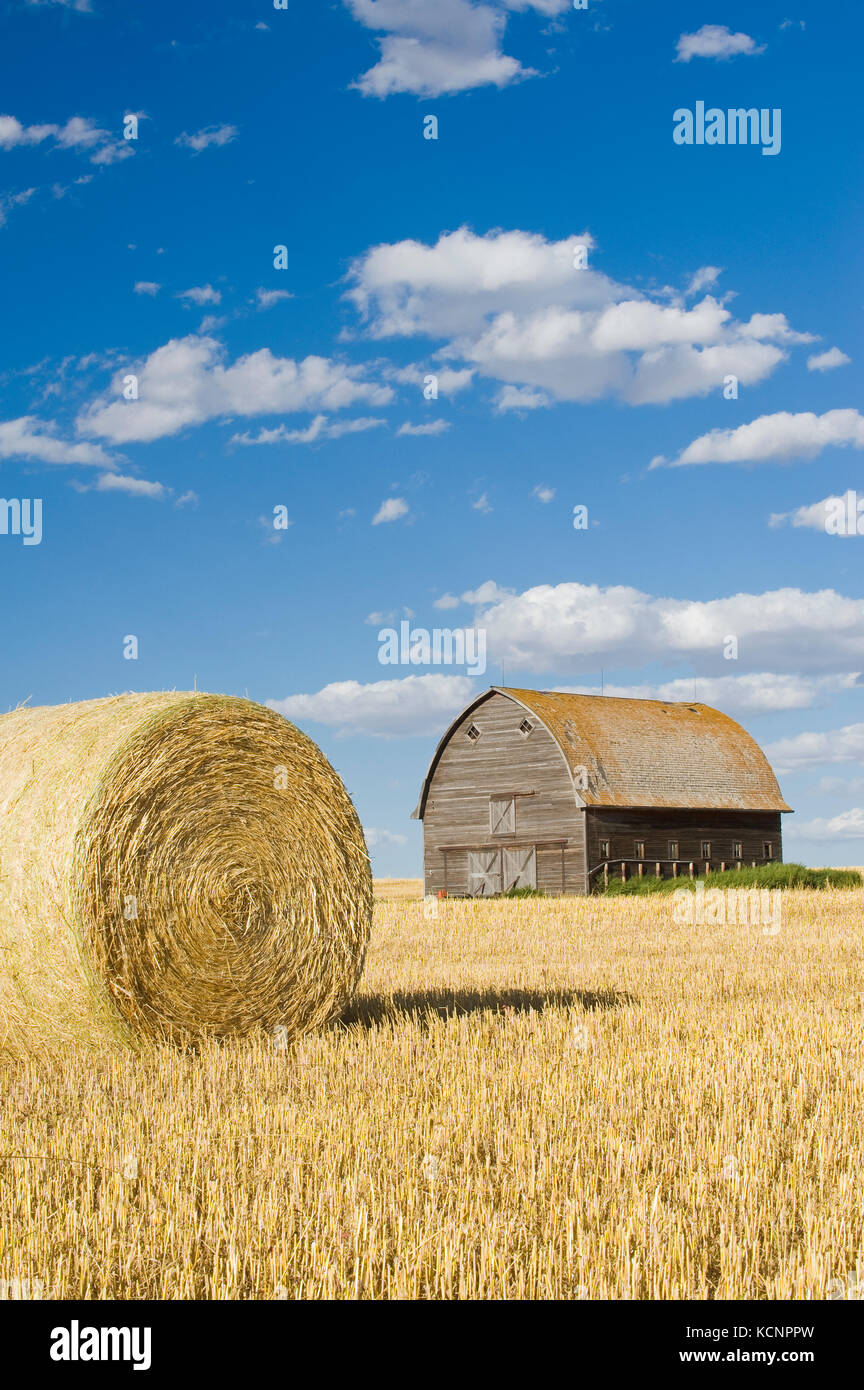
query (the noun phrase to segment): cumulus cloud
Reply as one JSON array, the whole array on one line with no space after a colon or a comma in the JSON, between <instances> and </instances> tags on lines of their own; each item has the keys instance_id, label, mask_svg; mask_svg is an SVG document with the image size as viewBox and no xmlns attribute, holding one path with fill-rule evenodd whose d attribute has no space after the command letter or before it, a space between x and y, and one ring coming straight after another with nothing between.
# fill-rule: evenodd
<instances>
[{"instance_id":1,"label":"cumulus cloud","mask_svg":"<svg viewBox=\"0 0 864 1390\"><path fill-rule=\"evenodd\" d=\"M721 25L705 24L695 33L683 34L679 37L676 48L676 61L689 62L695 57L715 58L722 60L741 55L755 55L765 51L765 45L758 46L753 38L743 32L733 33L727 26Z\"/></svg>"},{"instance_id":2,"label":"cumulus cloud","mask_svg":"<svg viewBox=\"0 0 864 1390\"><path fill-rule=\"evenodd\" d=\"M570 8L571 0L494 0L490 3L479 3L475 0L437 0L433 5L426 0L343 0L353 17L366 27L385 35L378 41L380 60L351 84L365 95L381 98L398 93L434 96L490 85L500 88L536 73L502 51L502 45L508 10L533 11L550 17Z\"/></svg>"},{"instance_id":3,"label":"cumulus cloud","mask_svg":"<svg viewBox=\"0 0 864 1390\"><path fill-rule=\"evenodd\" d=\"M158 294L162 287L158 282L139 281L134 284L134 293L153 297Z\"/></svg>"},{"instance_id":4,"label":"cumulus cloud","mask_svg":"<svg viewBox=\"0 0 864 1390\"><path fill-rule=\"evenodd\" d=\"M407 515L409 511L408 503L403 498L393 497L384 500L373 518L372 524L376 525L396 521Z\"/></svg>"},{"instance_id":5,"label":"cumulus cloud","mask_svg":"<svg viewBox=\"0 0 864 1390\"><path fill-rule=\"evenodd\" d=\"M766 754L778 771L795 772L826 764L864 763L864 723L857 723L833 730L818 732L806 732L774 742L766 748Z\"/></svg>"},{"instance_id":6,"label":"cumulus cloud","mask_svg":"<svg viewBox=\"0 0 864 1390\"><path fill-rule=\"evenodd\" d=\"M773 513L769 519L769 524L773 529L789 523L792 527L814 529L823 533L846 535L864 534L864 530L857 530L864 524L864 520L858 507L858 497L854 492L851 498L832 495L815 503L802 506L787 513ZM847 525L851 520L852 526L847 530ZM833 526L829 529L829 519ZM833 523L839 523L835 529ZM851 500L851 513L849 504Z\"/></svg>"},{"instance_id":7,"label":"cumulus cloud","mask_svg":"<svg viewBox=\"0 0 864 1390\"><path fill-rule=\"evenodd\" d=\"M533 490L533 495L537 497L540 502L547 504L551 502L555 496L556 490L543 485L537 485Z\"/></svg>"},{"instance_id":8,"label":"cumulus cloud","mask_svg":"<svg viewBox=\"0 0 864 1390\"><path fill-rule=\"evenodd\" d=\"M739 645L738 670L805 673L858 671L864 649L864 599L848 598L829 589L812 592L789 588L704 601L656 597L628 586L603 587L572 582L532 587L521 593L506 592L491 581L461 598L475 606L475 625L486 629L489 657L511 669L564 673L569 670L607 668L687 661L697 675L725 674L724 644L728 635L736 635Z\"/></svg>"},{"instance_id":9,"label":"cumulus cloud","mask_svg":"<svg viewBox=\"0 0 864 1390\"><path fill-rule=\"evenodd\" d=\"M817 841L864 839L864 807L854 807L830 819L817 818L810 821L797 823L793 820L784 828L784 834L796 839L803 839Z\"/></svg>"},{"instance_id":10,"label":"cumulus cloud","mask_svg":"<svg viewBox=\"0 0 864 1390\"><path fill-rule=\"evenodd\" d=\"M835 409L820 415L810 412L795 413L781 412L760 417L736 428L714 430L696 439L675 459L670 461L660 458L652 460L651 467L667 466L674 467L695 464L758 462L816 458L826 448L832 446L864 447L864 417L856 409Z\"/></svg>"},{"instance_id":11,"label":"cumulus cloud","mask_svg":"<svg viewBox=\"0 0 864 1390\"><path fill-rule=\"evenodd\" d=\"M243 445L263 445L279 443L300 444L309 444L385 426L387 421L379 418L362 417L341 421L332 421L325 415L319 414L312 421L309 426L303 429L290 429L284 425L271 429L264 429L254 436L250 436L248 432L232 436L231 442Z\"/></svg>"},{"instance_id":12,"label":"cumulus cloud","mask_svg":"<svg viewBox=\"0 0 864 1390\"><path fill-rule=\"evenodd\" d=\"M523 411L544 408L550 404L549 398L545 393L529 387L519 387L508 385L501 388L495 398L495 409L499 414L511 410Z\"/></svg>"},{"instance_id":13,"label":"cumulus cloud","mask_svg":"<svg viewBox=\"0 0 864 1390\"><path fill-rule=\"evenodd\" d=\"M474 372L472 368L455 369L445 366L422 366L418 364L412 364L407 367L399 368L389 368L386 373L391 379L403 384L419 385L425 389L428 377L433 376L439 395L450 397L465 389L472 383Z\"/></svg>"},{"instance_id":14,"label":"cumulus cloud","mask_svg":"<svg viewBox=\"0 0 864 1390\"><path fill-rule=\"evenodd\" d=\"M225 124L209 126L193 133L182 132L175 140L175 144L198 153L210 147L221 147L233 141L237 134L237 129L234 125Z\"/></svg>"},{"instance_id":15,"label":"cumulus cloud","mask_svg":"<svg viewBox=\"0 0 864 1390\"><path fill-rule=\"evenodd\" d=\"M267 700L268 706L301 725L307 721L335 728L341 735L354 734L384 737L406 737L438 733L476 694L474 682L467 676L425 674L364 684L354 680L332 683L313 694L297 694L281 700Z\"/></svg>"},{"instance_id":16,"label":"cumulus cloud","mask_svg":"<svg viewBox=\"0 0 864 1390\"><path fill-rule=\"evenodd\" d=\"M10 150L18 146L39 145L49 140L53 149L71 150L88 153L93 164L109 164L134 154L129 142L116 139L110 131L102 128L88 118L73 115L64 125L52 124L37 124L26 126L12 115L0 115L0 149Z\"/></svg>"},{"instance_id":17,"label":"cumulus cloud","mask_svg":"<svg viewBox=\"0 0 864 1390\"><path fill-rule=\"evenodd\" d=\"M58 428L53 422L41 421L30 415L0 423L0 458L28 460L52 464L75 464L111 468L114 462L101 446L82 442L69 442L58 437Z\"/></svg>"},{"instance_id":18,"label":"cumulus cloud","mask_svg":"<svg viewBox=\"0 0 864 1390\"><path fill-rule=\"evenodd\" d=\"M192 335L171 341L154 351L137 367L123 367L114 379L112 393L93 402L77 419L77 432L118 442L147 442L176 434L187 427L230 416L253 417L257 415L339 411L360 401L383 406L392 400L392 388L362 379L363 368L311 355L300 361L274 356L269 349L261 349L227 364L223 345L211 337ZM122 400L123 379L131 369L139 378L139 400Z\"/></svg>"},{"instance_id":19,"label":"cumulus cloud","mask_svg":"<svg viewBox=\"0 0 864 1390\"><path fill-rule=\"evenodd\" d=\"M820 354L811 355L807 360L807 370L823 372L835 369L851 362L851 358L835 346Z\"/></svg>"},{"instance_id":20,"label":"cumulus cloud","mask_svg":"<svg viewBox=\"0 0 864 1390\"><path fill-rule=\"evenodd\" d=\"M734 320L730 310L710 294L689 306L660 303L582 263L594 244L588 232L556 242L522 231L496 231L479 236L466 227L442 234L433 246L410 240L373 247L351 264L347 296L356 308L366 334L375 339L421 336L443 340L442 354L506 385L497 399L497 409L537 408L548 398L584 402L615 395L632 404L660 403L721 390L726 376L733 373L742 385L756 385L786 359L790 347L813 340L812 335L794 331L782 313L757 313L745 322Z\"/></svg>"},{"instance_id":21,"label":"cumulus cloud","mask_svg":"<svg viewBox=\"0 0 864 1390\"><path fill-rule=\"evenodd\" d=\"M779 711L807 709L822 702L829 696L854 688L861 680L857 672L823 677L803 677L796 675L761 672L737 676L678 678L667 682L624 685L605 683L603 687L591 686L555 687L577 693L680 702L697 702L710 705L734 716L769 714Z\"/></svg>"}]
</instances>

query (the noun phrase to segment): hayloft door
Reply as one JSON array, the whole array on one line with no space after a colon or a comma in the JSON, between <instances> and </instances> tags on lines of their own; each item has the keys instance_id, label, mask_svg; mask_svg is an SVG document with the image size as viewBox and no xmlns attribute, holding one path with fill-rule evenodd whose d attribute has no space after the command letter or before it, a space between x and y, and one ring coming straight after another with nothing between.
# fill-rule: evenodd
<instances>
[{"instance_id":1,"label":"hayloft door","mask_svg":"<svg viewBox=\"0 0 864 1390\"><path fill-rule=\"evenodd\" d=\"M468 851L468 890L472 896L486 896L501 893L501 867L500 850Z\"/></svg>"},{"instance_id":2,"label":"hayloft door","mask_svg":"<svg viewBox=\"0 0 864 1390\"><path fill-rule=\"evenodd\" d=\"M503 849L503 892L515 888L537 888L536 867L536 851L534 846L529 848Z\"/></svg>"}]
</instances>

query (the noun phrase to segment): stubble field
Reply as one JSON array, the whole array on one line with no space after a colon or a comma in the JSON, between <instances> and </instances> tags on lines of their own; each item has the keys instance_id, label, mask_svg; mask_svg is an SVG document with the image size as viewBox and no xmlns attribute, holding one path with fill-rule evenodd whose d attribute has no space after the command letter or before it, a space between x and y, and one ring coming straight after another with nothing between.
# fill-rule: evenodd
<instances>
[{"instance_id":1,"label":"stubble field","mask_svg":"<svg viewBox=\"0 0 864 1390\"><path fill-rule=\"evenodd\" d=\"M0 1063L0 1292L88 1298L670 1299L854 1297L862 1285L864 1057L863 890L784 893L781 931L773 936L758 926L679 925L667 898L422 903L417 882L379 882L373 939L359 993L345 1019L285 1050L275 1038L208 1046L196 1055L158 1050Z\"/></svg>"}]
</instances>

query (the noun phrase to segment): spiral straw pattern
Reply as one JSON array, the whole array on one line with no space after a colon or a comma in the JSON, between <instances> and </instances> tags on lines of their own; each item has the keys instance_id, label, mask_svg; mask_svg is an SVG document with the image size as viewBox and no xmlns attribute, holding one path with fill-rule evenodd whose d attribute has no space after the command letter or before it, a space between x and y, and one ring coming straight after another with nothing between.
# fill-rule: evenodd
<instances>
[{"instance_id":1,"label":"spiral straw pattern","mask_svg":"<svg viewBox=\"0 0 864 1390\"><path fill-rule=\"evenodd\" d=\"M27 1051L65 1041L169 1039L180 1041L268 1029L285 1043L340 1013L356 987L368 942L372 896L367 850L359 822L344 785L315 744L281 716L248 700L194 693L126 695L68 706L21 709L0 718L0 1048Z\"/></svg>"}]
</instances>

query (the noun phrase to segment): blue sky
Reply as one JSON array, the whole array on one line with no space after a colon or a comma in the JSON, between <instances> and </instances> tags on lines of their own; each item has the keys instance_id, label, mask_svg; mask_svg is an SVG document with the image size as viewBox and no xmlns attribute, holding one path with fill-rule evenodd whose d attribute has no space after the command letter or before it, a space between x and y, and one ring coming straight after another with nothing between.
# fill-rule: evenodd
<instances>
[{"instance_id":1,"label":"blue sky","mask_svg":"<svg viewBox=\"0 0 864 1390\"><path fill-rule=\"evenodd\" d=\"M355 797L380 874L419 872L420 828L408 818L437 737L474 692L499 682L701 700L729 711L768 749L795 815L785 819L786 855L812 863L864 863L864 536L827 532L828 501L852 491L864 510L860 400L861 272L860 9L845 3L668 4L556 0L297 0L180 6L156 0L14 0L0 17L0 237L4 334L0 343L0 489L5 499L42 500L42 542L0 532L4 608L0 709L191 684L271 702L318 740ZM414 627L478 627L487 637L488 671L472 680L464 667L382 666L378 632L407 618ZM751 144L676 144L674 112L705 108L781 111L779 153ZM588 507L588 529L573 529L577 505ZM138 660L123 658L128 635L138 637Z\"/></svg>"}]
</instances>

